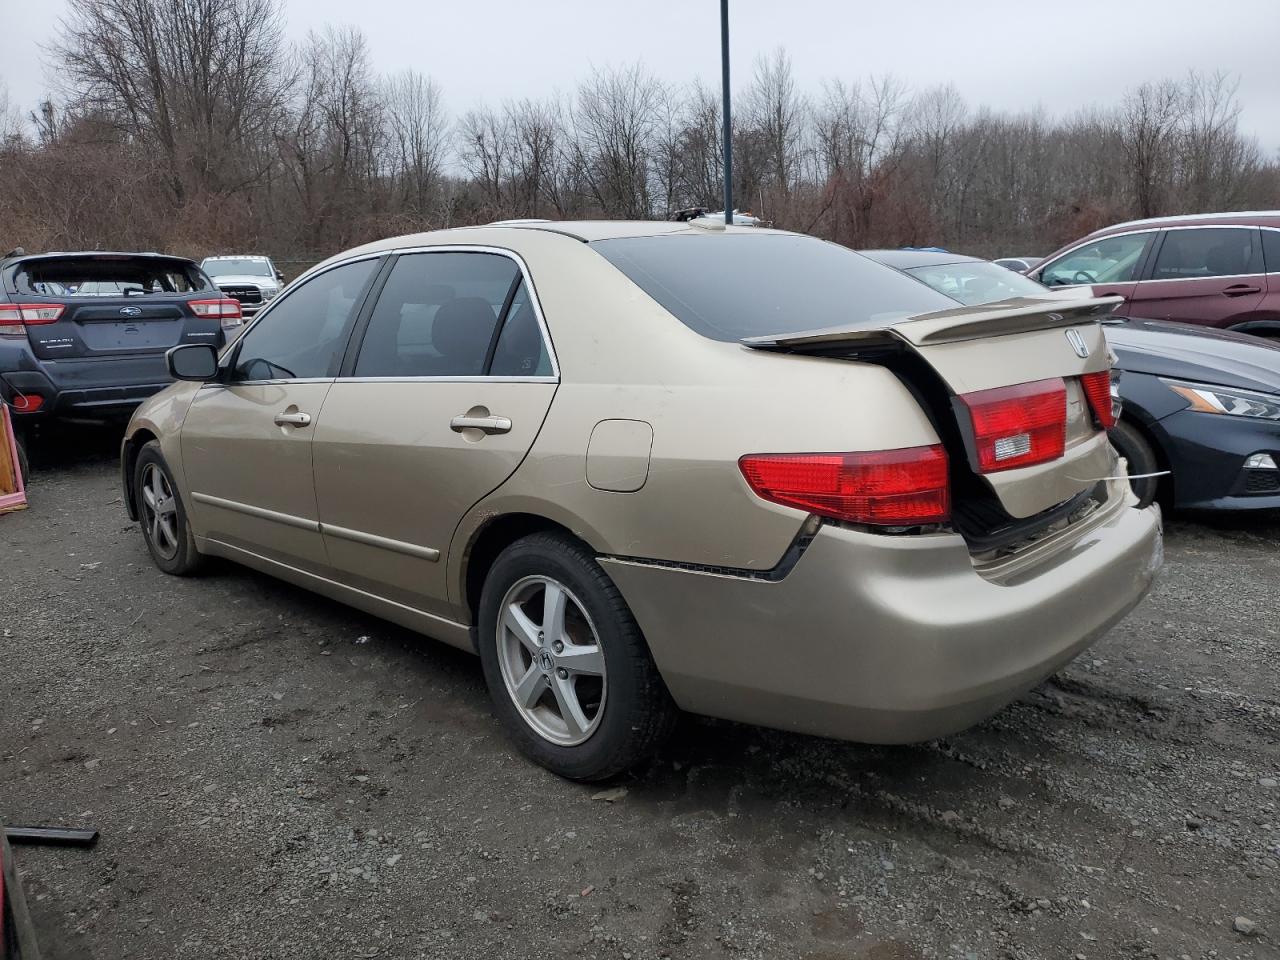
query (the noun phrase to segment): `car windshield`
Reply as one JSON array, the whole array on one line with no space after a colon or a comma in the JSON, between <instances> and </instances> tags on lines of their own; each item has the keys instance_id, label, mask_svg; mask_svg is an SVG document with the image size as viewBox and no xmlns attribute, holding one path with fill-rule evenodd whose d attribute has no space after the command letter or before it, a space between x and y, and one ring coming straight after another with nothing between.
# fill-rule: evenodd
<instances>
[{"instance_id":1,"label":"car windshield","mask_svg":"<svg viewBox=\"0 0 1280 960\"><path fill-rule=\"evenodd\" d=\"M954 303L902 274L836 244L804 236L770 233L734 234L705 233L602 240L591 246L672 314L700 335L723 341L828 328L873 329L913 315L954 308Z\"/></svg>"},{"instance_id":2,"label":"car windshield","mask_svg":"<svg viewBox=\"0 0 1280 960\"><path fill-rule=\"evenodd\" d=\"M996 264L982 261L961 261L905 268L904 272L918 279L933 289L966 305L979 305L1011 298L1044 295L1048 290L1039 283Z\"/></svg>"},{"instance_id":3,"label":"car windshield","mask_svg":"<svg viewBox=\"0 0 1280 960\"><path fill-rule=\"evenodd\" d=\"M69 297L121 297L181 293L209 289L208 282L193 262L177 258L150 256L107 255L103 256L75 256L42 258L23 262L14 277L18 291L46 296Z\"/></svg>"},{"instance_id":4,"label":"car windshield","mask_svg":"<svg viewBox=\"0 0 1280 960\"><path fill-rule=\"evenodd\" d=\"M205 271L212 276L225 276L232 275L269 277L273 276L271 269L267 261L254 259L216 259L204 261L202 265Z\"/></svg>"}]
</instances>

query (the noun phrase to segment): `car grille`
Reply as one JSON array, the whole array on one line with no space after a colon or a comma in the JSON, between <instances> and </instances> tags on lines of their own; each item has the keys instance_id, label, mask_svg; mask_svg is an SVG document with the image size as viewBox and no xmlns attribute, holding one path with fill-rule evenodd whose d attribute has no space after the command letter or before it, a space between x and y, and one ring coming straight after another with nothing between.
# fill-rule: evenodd
<instances>
[{"instance_id":1,"label":"car grille","mask_svg":"<svg viewBox=\"0 0 1280 960\"><path fill-rule=\"evenodd\" d=\"M1250 494L1257 494L1280 493L1280 471L1272 469L1246 469L1244 473L1245 477L1245 493Z\"/></svg>"},{"instance_id":2,"label":"car grille","mask_svg":"<svg viewBox=\"0 0 1280 960\"><path fill-rule=\"evenodd\" d=\"M255 286L243 285L230 285L219 287L224 293L242 303L262 303L262 298L261 290Z\"/></svg>"}]
</instances>

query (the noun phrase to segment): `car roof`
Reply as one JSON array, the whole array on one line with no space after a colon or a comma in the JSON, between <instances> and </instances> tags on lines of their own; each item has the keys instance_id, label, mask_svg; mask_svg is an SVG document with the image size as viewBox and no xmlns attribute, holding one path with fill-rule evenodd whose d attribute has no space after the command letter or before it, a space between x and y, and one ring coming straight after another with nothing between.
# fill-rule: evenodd
<instances>
[{"instance_id":1,"label":"car roof","mask_svg":"<svg viewBox=\"0 0 1280 960\"><path fill-rule=\"evenodd\" d=\"M262 255L257 255L245 254L241 255L235 254L229 254L204 257L202 262L214 260L245 260L268 261L269 257Z\"/></svg>"},{"instance_id":2,"label":"car roof","mask_svg":"<svg viewBox=\"0 0 1280 960\"><path fill-rule=\"evenodd\" d=\"M926 266L933 266L953 263L986 262L980 258L957 254L915 250L874 249L856 251L861 254L885 265L898 269Z\"/></svg>"},{"instance_id":3,"label":"car roof","mask_svg":"<svg viewBox=\"0 0 1280 960\"><path fill-rule=\"evenodd\" d=\"M1280 226L1280 209L1269 211L1244 211L1192 214L1167 216L1126 221L1093 232L1090 236L1100 236L1124 230L1147 226L1156 227L1204 225L1216 224L1250 226Z\"/></svg>"},{"instance_id":4,"label":"car roof","mask_svg":"<svg viewBox=\"0 0 1280 960\"><path fill-rule=\"evenodd\" d=\"M531 231L556 233L584 242L593 242L602 240L684 234L726 233L753 236L787 232L752 227L728 226L718 223L708 225L694 222L615 220L581 220L577 221L539 221L484 224L387 238L359 247L360 251L366 253L407 247L432 245L446 232L460 238L470 231L483 231L490 235L508 231L515 233Z\"/></svg>"}]
</instances>

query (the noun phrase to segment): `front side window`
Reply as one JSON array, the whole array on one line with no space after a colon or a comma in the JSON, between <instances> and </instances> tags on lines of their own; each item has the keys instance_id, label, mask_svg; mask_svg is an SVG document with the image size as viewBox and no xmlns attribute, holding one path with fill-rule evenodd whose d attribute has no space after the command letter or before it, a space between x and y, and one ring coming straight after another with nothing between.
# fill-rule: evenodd
<instances>
[{"instance_id":1,"label":"front side window","mask_svg":"<svg viewBox=\"0 0 1280 960\"><path fill-rule=\"evenodd\" d=\"M1199 279L1261 273L1261 253L1257 231L1250 228L1200 228L1167 231L1154 265L1151 280Z\"/></svg>"},{"instance_id":2,"label":"front side window","mask_svg":"<svg viewBox=\"0 0 1280 960\"><path fill-rule=\"evenodd\" d=\"M1136 280L1146 251L1155 233L1145 232L1118 236L1104 237L1081 245L1046 266L1041 272L1040 279L1047 286L1120 283Z\"/></svg>"},{"instance_id":3,"label":"front side window","mask_svg":"<svg viewBox=\"0 0 1280 960\"><path fill-rule=\"evenodd\" d=\"M403 254L393 268L373 310L353 372L355 377L454 377L483 375L498 322L521 276L517 264L509 257L477 251Z\"/></svg>"},{"instance_id":4,"label":"front side window","mask_svg":"<svg viewBox=\"0 0 1280 960\"><path fill-rule=\"evenodd\" d=\"M375 258L342 265L321 273L292 290L240 338L231 380L238 382L275 379L313 379L335 377L356 312L381 261Z\"/></svg>"},{"instance_id":5,"label":"front side window","mask_svg":"<svg viewBox=\"0 0 1280 960\"><path fill-rule=\"evenodd\" d=\"M590 246L684 324L705 337L725 341L827 328L872 329L910 316L955 308L955 302L901 273L841 246L805 236L778 234L727 234L707 233L612 239L593 242Z\"/></svg>"}]
</instances>

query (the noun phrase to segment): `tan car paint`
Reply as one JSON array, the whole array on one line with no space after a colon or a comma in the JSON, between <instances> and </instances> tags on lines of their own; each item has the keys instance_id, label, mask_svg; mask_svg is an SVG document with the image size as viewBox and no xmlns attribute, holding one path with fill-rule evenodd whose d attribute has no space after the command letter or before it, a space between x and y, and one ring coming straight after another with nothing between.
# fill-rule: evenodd
<instances>
[{"instance_id":1,"label":"tan car paint","mask_svg":"<svg viewBox=\"0 0 1280 960\"><path fill-rule=\"evenodd\" d=\"M321 537L312 470L313 426L278 425L274 419L281 414L303 414L317 419L331 384L329 380L207 386L195 395L182 428L182 450L188 485L183 494L194 535L199 539L213 538L233 546L253 549L270 558L319 572L327 570L328 562ZM270 512L275 520L262 513L252 514L248 510Z\"/></svg>"},{"instance_id":2,"label":"tan car paint","mask_svg":"<svg viewBox=\"0 0 1280 960\"><path fill-rule=\"evenodd\" d=\"M359 400L333 408L332 429L321 412L312 434L324 438L322 496L313 516L366 539L323 536L325 567L283 562L221 536L216 514L192 513L199 549L230 557L462 647L469 647L466 566L475 537L494 519L525 512L560 524L594 547L645 629L659 668L687 709L854 738L902 739L986 713L1068 659L1142 596L1158 562L1159 513L1133 510L1123 480L1110 483L1111 499L1101 511L1020 558L1006 582L985 571L957 534L892 537L822 525L795 569L774 583L762 575L777 566L806 524L805 512L765 502L750 492L736 464L744 453L879 450L937 443L927 417L895 375L874 364L770 353L703 338L680 323L589 247L553 226L468 228L380 241L328 262L381 251L462 244L513 250L528 267L559 365L560 385L480 382L450 393L449 410L473 404L530 425L532 447L522 461L512 435L443 438L434 402L410 400L439 382L337 384ZM1002 337L949 343L944 328L987 322L974 311L952 311L920 348L957 383L994 385L1103 368L1102 334L1089 324L1075 324L1096 348L1087 360L1063 354L1064 333L1037 320L1004 321ZM183 399L197 392L183 383L143 404L130 427L159 433L185 502L202 487L264 498L274 482L228 460L238 428L228 423L225 455L192 462L175 442ZM1053 465L1013 472L997 489L1012 513L1065 499L1103 476L1122 472L1107 442L1076 415L1068 457ZM606 419L649 423L652 445L646 480L634 493L598 489L589 482L586 452L593 430ZM413 450L417 438L469 444L443 448L493 461L467 478ZM688 225L596 223L564 227L586 238L700 231ZM441 516L406 521L406 510L430 510L432 483L448 505ZM806 640L804 659L773 648L783 638ZM253 530L258 542L283 552L282 534ZM674 569L671 564L744 571L734 576ZM371 438L382 448L375 466L360 450ZM815 697L801 693L801 675L813 678ZM403 551L405 546L441 553L437 560ZM771 665L778 658L792 661L777 677ZM441 532L465 509L451 537ZM728 228L735 234L765 235L752 228ZM307 518L306 503L288 508Z\"/></svg>"},{"instance_id":3,"label":"tan car paint","mask_svg":"<svg viewBox=\"0 0 1280 960\"><path fill-rule=\"evenodd\" d=\"M555 382L338 380L330 390L313 433L315 491L330 563L341 579L355 586L428 611L457 619L462 613L448 602L445 555L461 517L482 497L501 485L523 460L538 433L556 390ZM487 434L473 429L454 431L452 419L472 412L477 416L496 416L510 420L510 432ZM351 531L384 539L391 544L352 540Z\"/></svg>"},{"instance_id":4,"label":"tan car paint","mask_svg":"<svg viewBox=\"0 0 1280 960\"><path fill-rule=\"evenodd\" d=\"M1110 506L1072 532L1069 548L1049 551L1017 585L992 583L975 570L963 540L953 533L895 538L825 525L788 577L775 582L665 568L605 558L602 563L628 600L673 696L683 708L727 719L867 742L909 742L952 733L986 717L1064 665L1120 619L1145 594L1162 560L1158 513L1133 509L1126 481L1112 483Z\"/></svg>"}]
</instances>

